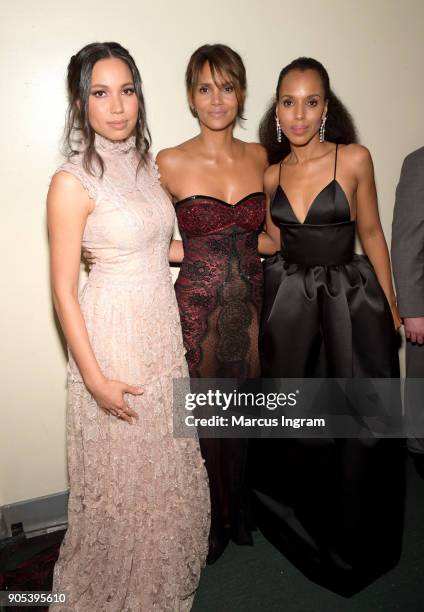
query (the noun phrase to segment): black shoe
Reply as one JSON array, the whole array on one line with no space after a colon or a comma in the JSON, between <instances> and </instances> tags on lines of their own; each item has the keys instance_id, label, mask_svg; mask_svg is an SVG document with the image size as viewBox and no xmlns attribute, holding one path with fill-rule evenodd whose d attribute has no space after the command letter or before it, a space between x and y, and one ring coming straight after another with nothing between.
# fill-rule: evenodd
<instances>
[{"instance_id":1,"label":"black shoe","mask_svg":"<svg viewBox=\"0 0 424 612\"><path fill-rule=\"evenodd\" d=\"M206 561L207 565L211 565L215 563L221 556L224 552L229 542L229 531L225 529L224 533L210 533L209 538L209 549Z\"/></svg>"},{"instance_id":2,"label":"black shoe","mask_svg":"<svg viewBox=\"0 0 424 612\"><path fill-rule=\"evenodd\" d=\"M410 452L410 456L412 457L417 473L424 479L424 453Z\"/></svg>"}]
</instances>

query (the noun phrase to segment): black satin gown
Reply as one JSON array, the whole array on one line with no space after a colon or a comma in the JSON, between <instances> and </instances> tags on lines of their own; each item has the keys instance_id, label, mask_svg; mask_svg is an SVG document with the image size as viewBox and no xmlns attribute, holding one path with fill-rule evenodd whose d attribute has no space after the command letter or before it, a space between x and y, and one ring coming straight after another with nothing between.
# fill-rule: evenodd
<instances>
[{"instance_id":1,"label":"black satin gown","mask_svg":"<svg viewBox=\"0 0 424 612\"><path fill-rule=\"evenodd\" d=\"M354 254L355 222L350 220L350 207L346 195L336 179L337 148L334 177L315 198L302 225L296 217L288 199L279 183L271 204L272 219L281 229L282 247L279 253L266 261L264 268L264 300L260 338L260 348L264 377L375 377L399 378L398 343L389 306L367 256ZM265 536L310 579L344 596L351 596L395 565L400 557L403 516L403 446L400 439L257 439L251 444L250 473L258 525Z\"/></svg>"}]
</instances>

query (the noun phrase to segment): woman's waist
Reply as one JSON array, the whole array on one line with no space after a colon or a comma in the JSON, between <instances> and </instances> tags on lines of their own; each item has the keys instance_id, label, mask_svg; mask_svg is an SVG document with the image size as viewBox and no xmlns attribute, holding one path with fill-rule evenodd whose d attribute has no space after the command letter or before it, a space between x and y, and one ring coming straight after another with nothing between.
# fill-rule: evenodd
<instances>
[{"instance_id":1,"label":"woman's waist","mask_svg":"<svg viewBox=\"0 0 424 612\"><path fill-rule=\"evenodd\" d=\"M224 243L234 241L238 241L242 243L249 240L253 242L257 239L259 228L253 227L247 228L232 224L222 228L206 228L197 230L193 229L189 230L182 227L179 228L185 244L189 245L193 243L200 243L207 242L211 240L217 240Z\"/></svg>"},{"instance_id":2,"label":"woman's waist","mask_svg":"<svg viewBox=\"0 0 424 612\"><path fill-rule=\"evenodd\" d=\"M236 258L241 261L249 261L259 259L258 250L258 237L256 232L252 232L238 233L236 232L228 235L214 234L206 236L183 236L184 256L183 264L186 262L201 261L210 262L221 262L229 259Z\"/></svg>"},{"instance_id":3,"label":"woman's waist","mask_svg":"<svg viewBox=\"0 0 424 612\"><path fill-rule=\"evenodd\" d=\"M186 285L209 286L212 291L214 287L219 286L225 283L230 283L235 279L240 278L252 284L258 283L262 283L262 267L260 258L257 251L250 254L245 253L236 255L226 254L220 257L216 255L203 257L201 254L197 253L192 256L185 256L178 275L176 286Z\"/></svg>"},{"instance_id":4,"label":"woman's waist","mask_svg":"<svg viewBox=\"0 0 424 612\"><path fill-rule=\"evenodd\" d=\"M285 261L303 266L330 265L342 265L351 261L354 255L355 239L355 221L351 221L326 225L281 224L281 255Z\"/></svg>"},{"instance_id":5,"label":"woman's waist","mask_svg":"<svg viewBox=\"0 0 424 612\"><path fill-rule=\"evenodd\" d=\"M125 288L139 290L148 290L150 286L153 290L159 284L169 284L171 281L171 274L169 264L161 265L156 267L146 268L138 268L129 270L127 266L107 266L96 264L91 270L87 278L86 284L91 287L97 287L113 289Z\"/></svg>"}]
</instances>

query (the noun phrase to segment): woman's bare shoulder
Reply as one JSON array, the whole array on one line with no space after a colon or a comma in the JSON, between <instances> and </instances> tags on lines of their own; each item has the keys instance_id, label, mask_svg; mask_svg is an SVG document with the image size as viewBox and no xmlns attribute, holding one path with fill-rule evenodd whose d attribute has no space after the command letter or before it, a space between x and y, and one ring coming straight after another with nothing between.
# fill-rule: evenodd
<instances>
[{"instance_id":1,"label":"woman's bare shoulder","mask_svg":"<svg viewBox=\"0 0 424 612\"><path fill-rule=\"evenodd\" d=\"M188 157L190 156L195 146L195 139L193 138L177 145L176 146L163 149L157 154L156 160L159 165L170 169L174 168L184 161Z\"/></svg>"},{"instance_id":2,"label":"woman's bare shoulder","mask_svg":"<svg viewBox=\"0 0 424 612\"><path fill-rule=\"evenodd\" d=\"M346 145L339 145L338 149L340 154L343 156L346 161L358 164L369 163L371 160L371 156L370 152L368 148L360 144L353 143Z\"/></svg>"},{"instance_id":3,"label":"woman's bare shoulder","mask_svg":"<svg viewBox=\"0 0 424 612\"><path fill-rule=\"evenodd\" d=\"M271 194L276 188L278 184L279 176L280 164L274 164L269 166L266 171L264 177L264 185L266 193Z\"/></svg>"},{"instance_id":4,"label":"woman's bare shoulder","mask_svg":"<svg viewBox=\"0 0 424 612\"><path fill-rule=\"evenodd\" d=\"M265 148L262 144L255 142L249 142L239 141L242 145L246 153L254 159L258 163L262 166L264 171L268 166L269 163L268 160L267 152Z\"/></svg>"}]
</instances>

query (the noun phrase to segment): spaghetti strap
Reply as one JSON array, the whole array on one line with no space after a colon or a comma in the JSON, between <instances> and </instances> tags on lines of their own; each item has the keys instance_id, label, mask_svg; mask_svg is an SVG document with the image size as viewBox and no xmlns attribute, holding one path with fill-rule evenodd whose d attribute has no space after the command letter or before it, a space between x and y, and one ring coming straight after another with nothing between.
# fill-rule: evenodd
<instances>
[{"instance_id":1,"label":"spaghetti strap","mask_svg":"<svg viewBox=\"0 0 424 612\"><path fill-rule=\"evenodd\" d=\"M333 181L334 180L336 179L337 158L338 150L338 144L336 144L335 155L334 173Z\"/></svg>"},{"instance_id":2,"label":"spaghetti strap","mask_svg":"<svg viewBox=\"0 0 424 612\"><path fill-rule=\"evenodd\" d=\"M279 165L279 174L278 183L280 186L281 182L281 177L282 165L283 161L282 159Z\"/></svg>"}]
</instances>

